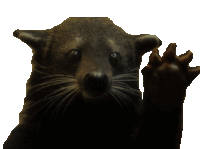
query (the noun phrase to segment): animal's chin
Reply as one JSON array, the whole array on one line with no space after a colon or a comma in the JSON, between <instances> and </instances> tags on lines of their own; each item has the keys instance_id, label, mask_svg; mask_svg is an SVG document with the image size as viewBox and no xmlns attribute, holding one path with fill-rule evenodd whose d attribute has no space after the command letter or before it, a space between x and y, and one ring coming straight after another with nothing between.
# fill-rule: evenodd
<instances>
[{"instance_id":1,"label":"animal's chin","mask_svg":"<svg viewBox=\"0 0 200 149\"><path fill-rule=\"evenodd\" d=\"M103 100L107 94L107 92L96 92L98 91L94 92L93 90L92 94L90 91L90 93L86 92L83 92L82 95L84 98L86 102L93 102L94 103L99 102Z\"/></svg>"}]
</instances>

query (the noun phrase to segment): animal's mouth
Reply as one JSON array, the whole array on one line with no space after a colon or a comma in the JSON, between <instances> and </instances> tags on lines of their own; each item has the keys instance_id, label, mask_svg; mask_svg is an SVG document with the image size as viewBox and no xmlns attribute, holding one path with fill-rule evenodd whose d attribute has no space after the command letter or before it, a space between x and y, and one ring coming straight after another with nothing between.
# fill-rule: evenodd
<instances>
[{"instance_id":1,"label":"animal's mouth","mask_svg":"<svg viewBox=\"0 0 200 149\"><path fill-rule=\"evenodd\" d=\"M82 94L85 98L92 99L96 98L94 99L99 98L103 98L107 93L106 89L105 91L103 91L91 90L87 90L86 92L86 90L82 92Z\"/></svg>"},{"instance_id":2,"label":"animal's mouth","mask_svg":"<svg viewBox=\"0 0 200 149\"><path fill-rule=\"evenodd\" d=\"M108 90L101 91L95 90L83 90L80 92L86 102L90 102L95 103L101 101L106 98L106 97L108 94Z\"/></svg>"}]
</instances>

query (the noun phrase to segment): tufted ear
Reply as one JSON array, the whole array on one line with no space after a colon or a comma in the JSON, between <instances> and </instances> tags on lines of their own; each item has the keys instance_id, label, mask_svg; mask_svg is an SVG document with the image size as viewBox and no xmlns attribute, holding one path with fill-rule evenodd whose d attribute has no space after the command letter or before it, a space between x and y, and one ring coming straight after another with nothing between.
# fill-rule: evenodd
<instances>
[{"instance_id":1,"label":"tufted ear","mask_svg":"<svg viewBox=\"0 0 200 149\"><path fill-rule=\"evenodd\" d=\"M13 32L13 36L17 38L18 38L29 46L29 47L33 49L33 59L37 61L38 62L42 62L46 53L45 48L48 40L48 36L49 34L48 30L16 30Z\"/></svg>"},{"instance_id":2,"label":"tufted ear","mask_svg":"<svg viewBox=\"0 0 200 149\"><path fill-rule=\"evenodd\" d=\"M137 51L137 54L140 56L144 55L145 53L150 51L161 46L162 44L162 42L156 35L142 34L136 38L134 42L134 46Z\"/></svg>"}]
</instances>

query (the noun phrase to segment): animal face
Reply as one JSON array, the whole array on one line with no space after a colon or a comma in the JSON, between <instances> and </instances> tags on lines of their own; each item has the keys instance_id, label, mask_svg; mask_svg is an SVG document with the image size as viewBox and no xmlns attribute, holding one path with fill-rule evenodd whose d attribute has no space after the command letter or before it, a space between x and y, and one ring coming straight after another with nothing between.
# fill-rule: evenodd
<instances>
[{"instance_id":1,"label":"animal face","mask_svg":"<svg viewBox=\"0 0 200 149\"><path fill-rule=\"evenodd\" d=\"M131 101L140 98L140 94L138 84L138 73L141 57L144 53L153 49L161 45L161 41L156 36L150 35L139 35L133 36L126 33L119 27L115 25L107 18L69 18L59 25L49 30L41 31L29 31L17 30L14 32L14 36L20 39L29 45L33 50L33 58L32 62L33 66L33 72L28 84L31 86L28 92L43 92L52 91L41 99L45 100L60 101L60 103L67 101L68 105L71 101L75 100L77 95L79 95L87 102L98 102L104 100L113 99L121 105ZM36 86L38 89L32 89L32 86ZM43 93L40 93L41 97Z\"/></svg>"},{"instance_id":2,"label":"animal face","mask_svg":"<svg viewBox=\"0 0 200 149\"><path fill-rule=\"evenodd\" d=\"M132 80L132 82L137 81L137 77L133 78L134 62L133 55L135 54L131 51L131 47L130 43L127 47L120 47L114 39L107 39L106 35L97 36L97 37L93 39L90 37L76 37L70 42L74 44L68 45L64 44L60 49L54 49L50 54L52 58L52 62L51 66L58 69L53 73L61 74L65 74L73 76L75 80L74 85L74 89L76 89L83 95L84 99L93 99L97 102L97 99L105 96L110 93L115 91L114 86L118 86L114 82L118 75L118 82L122 78ZM68 43L67 38L66 41ZM116 78L112 77L116 76Z\"/></svg>"}]
</instances>

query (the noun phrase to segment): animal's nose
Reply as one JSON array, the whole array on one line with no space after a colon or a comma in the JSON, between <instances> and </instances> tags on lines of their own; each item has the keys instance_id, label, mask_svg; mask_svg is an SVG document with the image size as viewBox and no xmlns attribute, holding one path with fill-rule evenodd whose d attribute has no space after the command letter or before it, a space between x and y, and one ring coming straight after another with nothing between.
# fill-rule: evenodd
<instances>
[{"instance_id":1,"label":"animal's nose","mask_svg":"<svg viewBox=\"0 0 200 149\"><path fill-rule=\"evenodd\" d=\"M101 72L92 72L87 74L86 74L84 78L85 87L89 90L94 91L100 92L104 92L107 88L108 83L108 79L107 75Z\"/></svg>"}]
</instances>

